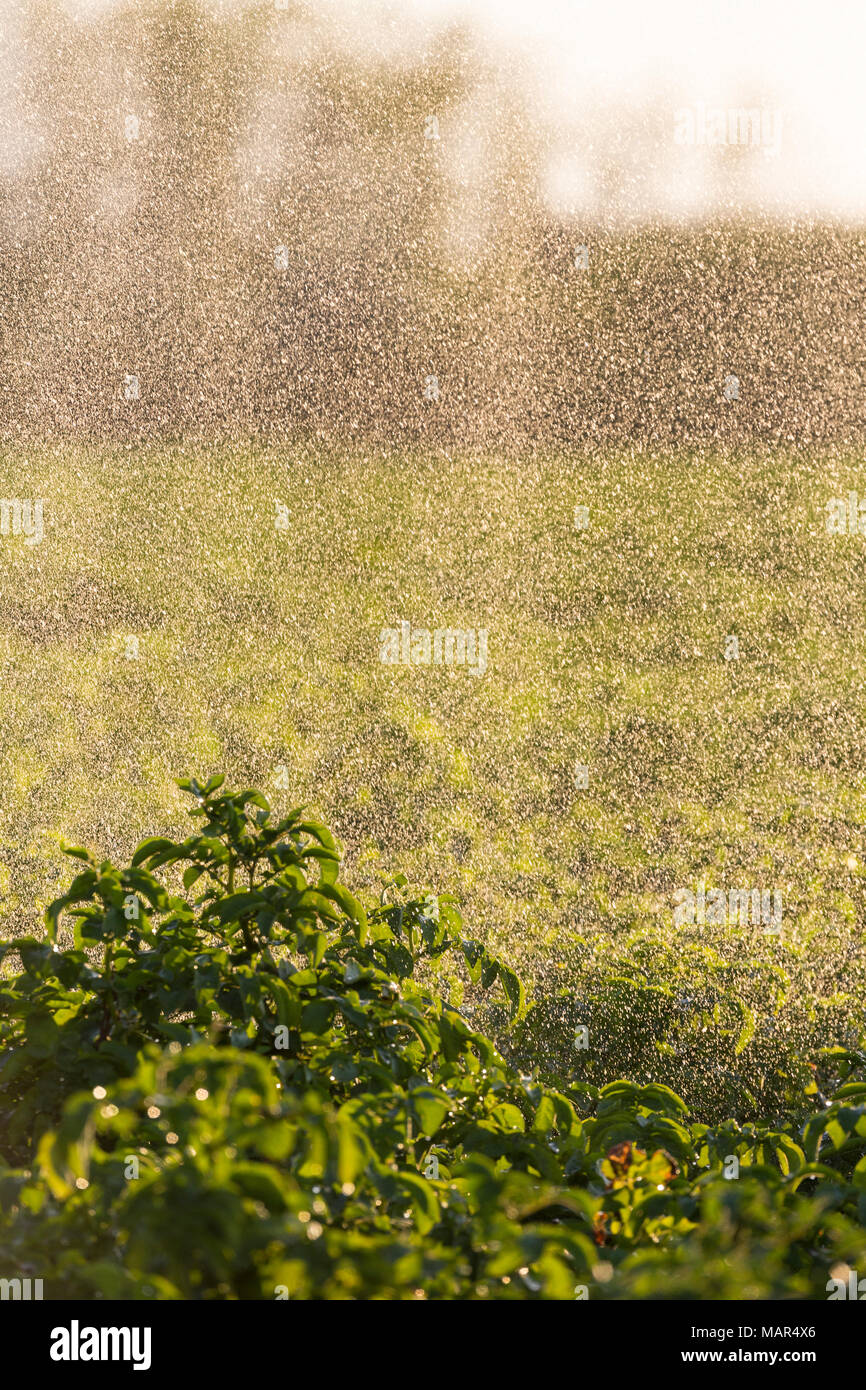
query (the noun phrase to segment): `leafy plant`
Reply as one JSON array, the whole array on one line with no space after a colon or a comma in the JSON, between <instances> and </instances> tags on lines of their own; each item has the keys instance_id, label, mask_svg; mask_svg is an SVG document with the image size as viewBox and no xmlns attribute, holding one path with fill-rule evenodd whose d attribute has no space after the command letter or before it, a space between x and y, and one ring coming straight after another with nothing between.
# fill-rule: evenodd
<instances>
[{"instance_id":1,"label":"leafy plant","mask_svg":"<svg viewBox=\"0 0 866 1390\"><path fill-rule=\"evenodd\" d=\"M514 971L465 934L455 901L447 896L412 897L402 875L367 909L340 883L338 849L328 829L298 809L276 822L258 791L228 792L214 779L180 783L194 798L195 832L184 840L147 839L123 869L71 848L84 867L46 913L46 937L6 941L0 992L0 1249L10 1270L38 1269L50 1297L173 1298L572 1298L591 1288L591 1297L822 1297L830 1265L863 1255L866 1212L866 1098L859 1050L833 1049L822 1063L837 1083L817 1113L805 1086L797 1115L772 1123L698 1122L672 1088L649 1079L598 1084L560 1053L520 1072L502 1054L530 1048L539 1002L527 1002ZM465 970L473 998L501 986L504 1032L499 1046L432 986L448 960Z\"/></svg>"}]
</instances>

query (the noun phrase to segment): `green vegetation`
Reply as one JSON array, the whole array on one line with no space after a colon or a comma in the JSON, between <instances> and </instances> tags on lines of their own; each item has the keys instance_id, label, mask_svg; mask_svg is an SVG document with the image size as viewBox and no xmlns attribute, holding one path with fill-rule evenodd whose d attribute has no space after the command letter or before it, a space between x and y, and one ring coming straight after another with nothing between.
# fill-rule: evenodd
<instances>
[{"instance_id":1,"label":"green vegetation","mask_svg":"<svg viewBox=\"0 0 866 1390\"><path fill-rule=\"evenodd\" d=\"M179 842L163 837L143 841L125 869L69 848L85 866L47 913L47 939L19 938L1 947L24 967L3 981L0 1077L2 1249L15 1269L38 1268L51 1297L174 1298L818 1298L836 1271L862 1255L866 1194L866 1054L835 1049L826 1060L836 1076L832 1100L800 1126L696 1125L683 1101L665 1085L618 1081L600 1088L575 1079L561 1091L512 1069L466 1015L423 984L452 956L483 994L500 984L513 1028L525 1012L523 989L513 972L463 932L454 902L446 896L409 900L401 877L370 913L339 883L337 849L329 830L297 809L275 822L260 792L223 793L221 777L179 784L196 798L196 832Z\"/></svg>"},{"instance_id":2,"label":"green vegetation","mask_svg":"<svg viewBox=\"0 0 866 1390\"><path fill-rule=\"evenodd\" d=\"M18 1172L37 1162L30 1143L45 1128L39 1178L4 1177L20 1261L30 1247L61 1288L273 1296L274 1284L321 1296L522 1296L588 1285L591 1297L824 1297L828 1267L863 1254L863 1103L849 1087L864 1082L864 656L859 617L866 567L858 539L826 534L826 501L862 484L857 457L778 450L741 454L546 455L527 459L344 451L306 443L282 448L6 449L0 464L1 495L46 498L43 544L5 536L0 547L0 632L4 665L0 817L1 933L28 953L2 966L4 1159ZM42 913L70 881L60 837L96 846L95 859L129 864L143 835L183 839L185 810L173 774L198 767L263 789L278 824L296 799L312 805L345 847L345 874L360 900L375 901L398 869L410 884L435 884L445 952L400 941L415 963L407 976L383 955L374 967L412 998L434 1043L422 1065L399 1033L392 1048L407 1059L385 1124L359 1035L346 1045L359 1075L331 1081L317 1066L345 1045L324 1033L305 1039L316 1081L295 1088L268 1030L279 1004L267 991L245 995L243 949L202 936L205 907L153 904L155 941L133 949L166 952L165 921L178 918L182 952L228 954L199 985L179 956L154 995L100 1041L102 981L121 967L60 923L58 944L88 961L62 967L40 942ZM158 1266L145 1234L136 1255L124 1244L141 1183L191 1183L192 1146L206 1187L225 1162L275 1165L284 1213L234 1187L225 1227L247 1231L220 1261ZM231 1086L264 1115L278 1081L279 1134L296 1135L275 1157L241 1142L242 1111L185 1098L166 1131L142 1118L138 1096L170 1093L166 1071L196 1065L209 1095ZM378 634L405 619L420 627L488 628L488 671L381 665ZM673 926L674 893L699 884L781 890L785 908L779 937L752 926ZM318 920L325 955L304 965L304 941L284 947L299 971L314 971L304 1006L349 989L339 972L359 944L356 919L338 902L339 924ZM406 1097L416 1081L448 1096L477 1073L484 1066L490 1087L459 1102L467 1127L423 1132ZM365 1156L344 1223L329 1169L350 1119L353 1151ZM483 1257L466 1272L465 1253L488 1240L534 1272L501 1286ZM555 1230L548 1281L521 1243L536 1204ZM456 906L501 974L491 991L469 975ZM440 1052L442 1011L484 1042ZM418 1200L381 1194L396 1163ZM136 924L113 919L109 929L122 958ZM141 1178L126 1183L119 1157L142 1150ZM304 1211L324 1234L312 1242L285 1214ZM319 1179L301 1171L320 1123ZM422 1176L434 1140L444 1186ZM517 1007L499 985L517 975L527 990ZM500 1103L520 1113L523 1130L487 1113ZM223 1009L228 1036L212 1037L205 1016ZM718 1175L727 1154L743 1164L736 1182ZM433 910L402 899L403 910L420 925ZM88 1161L90 1187L75 1189L69 1174ZM589 507L589 530L574 530L574 505ZM22 1012L28 989L45 998L33 1017ZM727 635L739 636L739 661L723 660ZM38 1243L69 1254L63 1273ZM575 762L589 767L588 788L574 786ZM276 529L277 500L288 508L290 529ZM443 1203L467 1236L453 1241Z\"/></svg>"},{"instance_id":3,"label":"green vegetation","mask_svg":"<svg viewBox=\"0 0 866 1390\"><path fill-rule=\"evenodd\" d=\"M395 870L457 896L475 934L526 977L530 993L576 1000L570 1023L590 1025L595 1082L630 1074L667 1083L702 1113L760 1118L786 1075L798 1079L816 1046L856 1046L864 1028L866 717L861 696L866 670L859 616L866 564L858 539L827 535L824 504L859 483L859 459L813 454L561 456L521 460L350 452L300 445L295 449L6 450L0 469L3 496L45 496L46 540L34 547L8 536L0 546L0 626L3 654L0 807L0 907L8 934L34 930L62 880L61 835L122 861L146 833L180 834L184 815L173 777L200 768L264 790L278 812L292 796L315 807L340 838L353 884L372 894ZM673 927L674 892L698 884L779 888L785 920L779 939L742 929ZM378 634L404 618L416 625L489 629L489 666L481 679L461 669L382 666ZM603 1007L588 988L608 976L634 978L643 1010L647 986L669 991L670 1029L636 1028L633 993ZM680 999L696 1001L684 1022L715 1054L710 1068L680 1048ZM743 1003L755 1018L753 1041L736 1057ZM590 507L589 530L573 529L576 503ZM740 640L739 662L723 660L727 633ZM589 788L574 788L575 761L589 767ZM289 509L290 530L275 528L277 499ZM138 638L139 659L126 659L126 636ZM739 1100L726 1093L740 1073Z\"/></svg>"}]
</instances>

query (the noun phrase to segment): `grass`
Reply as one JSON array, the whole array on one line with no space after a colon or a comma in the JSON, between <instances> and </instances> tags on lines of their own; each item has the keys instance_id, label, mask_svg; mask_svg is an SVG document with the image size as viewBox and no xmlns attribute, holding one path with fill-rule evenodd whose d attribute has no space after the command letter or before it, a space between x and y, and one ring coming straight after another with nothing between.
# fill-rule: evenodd
<instances>
[{"instance_id":1,"label":"grass","mask_svg":"<svg viewBox=\"0 0 866 1390\"><path fill-rule=\"evenodd\" d=\"M347 882L370 891L393 871L459 896L468 927L548 991L636 969L675 998L715 954L756 1026L741 1055L751 1094L802 1046L853 1044L862 1033L866 780L863 614L866 540L826 534L826 502L863 482L857 456L779 449L732 455L663 452L509 458L298 447L6 448L0 456L0 496L45 498L46 539L31 548L12 535L0 539L0 652L3 664L0 908L8 931L28 930L69 873L60 838L126 856L143 836L183 829L183 803L173 778L224 771L231 785L260 785L279 809L309 801L333 824L347 849ZM708 886L778 888L785 903L781 940L766 940L749 928L673 928L673 893L704 879ZM379 632L405 619L424 627L488 628L489 667L481 679L460 668L392 667L379 663ZM687 1090L696 1065L657 1035L639 1066L631 1040L595 1054L598 1068L654 1067L656 1078ZM743 1023L710 1021L735 1047ZM289 506L291 530L276 529L276 499ZM574 505L590 507L589 530L574 530ZM589 766L589 788L575 789L575 762ZM784 1003L766 984L773 970L784 976ZM739 638L739 661L723 659L728 635ZM138 659L125 656L127 637L138 638Z\"/></svg>"}]
</instances>

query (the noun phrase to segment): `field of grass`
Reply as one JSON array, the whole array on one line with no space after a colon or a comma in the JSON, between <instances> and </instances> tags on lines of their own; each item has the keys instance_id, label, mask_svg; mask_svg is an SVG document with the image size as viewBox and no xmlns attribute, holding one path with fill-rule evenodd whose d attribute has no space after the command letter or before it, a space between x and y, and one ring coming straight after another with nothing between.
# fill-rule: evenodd
<instances>
[{"instance_id":1,"label":"field of grass","mask_svg":"<svg viewBox=\"0 0 866 1390\"><path fill-rule=\"evenodd\" d=\"M522 971L548 1019L532 1040L558 1071L576 1069L565 1045L579 1021L591 1029L579 1070L597 1084L621 1075L667 1082L701 1114L772 1115L819 1048L857 1045L864 1035L863 923L866 876L866 647L862 638L866 539L826 533L826 503L863 483L860 458L815 452L552 454L531 459L343 450L300 444L295 448L6 448L0 456L0 496L45 499L45 539L37 546L11 535L0 539L0 653L3 669L0 883L3 935L29 929L70 874L59 840L82 843L118 859L147 834L186 831L176 777L224 772L230 784L261 786L278 810L308 802L331 823L346 849L345 881L368 893L393 871L459 896L467 928ZM780 937L737 926L673 926L674 892L697 885L777 889L785 906ZM380 631L407 619L414 627L488 629L488 670L381 664ZM575 505L589 507L589 528L574 529ZM290 529L276 529L277 500L288 508ZM575 787L575 763L589 768L588 788ZM739 660L724 659L728 636L739 638Z\"/></svg>"}]
</instances>

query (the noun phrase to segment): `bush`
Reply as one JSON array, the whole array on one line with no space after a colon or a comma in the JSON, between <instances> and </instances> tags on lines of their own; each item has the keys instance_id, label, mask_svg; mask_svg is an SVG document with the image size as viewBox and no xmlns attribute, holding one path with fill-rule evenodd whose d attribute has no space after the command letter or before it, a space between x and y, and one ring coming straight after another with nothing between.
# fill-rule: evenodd
<instances>
[{"instance_id":1,"label":"bush","mask_svg":"<svg viewBox=\"0 0 866 1390\"><path fill-rule=\"evenodd\" d=\"M33 1269L53 1298L325 1298L824 1297L829 1268L862 1254L866 1201L866 1086L858 1053L835 1059L847 1081L826 1109L795 1128L691 1124L686 1104L666 1086L619 1081L600 1087L561 1074L559 1090L508 1065L496 1045L432 987L444 960L459 962L476 992L500 988L512 1031L526 1014L522 986L511 970L464 933L455 902L447 896L411 897L398 877L369 912L339 882L337 848L327 828L297 810L272 825L268 803L258 791L231 794L215 779L179 784L194 795L197 831L181 843L165 838L144 841L124 870L70 848L85 867L47 913L47 936L4 942L3 958L18 956L23 969L0 980L0 1182L2 1259L12 1273Z\"/></svg>"}]
</instances>

